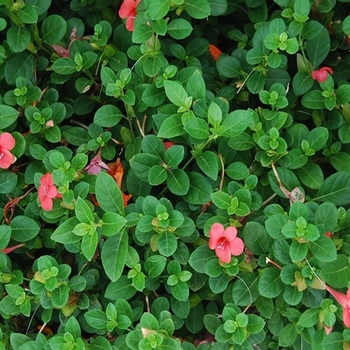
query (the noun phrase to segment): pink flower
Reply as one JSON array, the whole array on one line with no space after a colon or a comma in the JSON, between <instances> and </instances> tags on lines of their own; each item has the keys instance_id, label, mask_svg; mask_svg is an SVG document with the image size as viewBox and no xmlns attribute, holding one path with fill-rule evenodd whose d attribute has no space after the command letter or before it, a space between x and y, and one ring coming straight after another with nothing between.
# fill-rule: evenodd
<instances>
[{"instance_id":1,"label":"pink flower","mask_svg":"<svg viewBox=\"0 0 350 350\"><path fill-rule=\"evenodd\" d=\"M60 198L61 196L58 192L56 187L53 181L52 176L50 173L46 173L46 174L42 176L38 190L38 199L42 208L46 211L50 211L52 209L53 205L53 198Z\"/></svg>"},{"instance_id":2,"label":"pink flower","mask_svg":"<svg viewBox=\"0 0 350 350\"><path fill-rule=\"evenodd\" d=\"M318 70L316 70L312 71L312 77L315 81L316 80L321 83L326 81L328 77L328 73L333 74L333 70L329 67L323 67Z\"/></svg>"},{"instance_id":3,"label":"pink flower","mask_svg":"<svg viewBox=\"0 0 350 350\"><path fill-rule=\"evenodd\" d=\"M51 45L52 47L55 51L59 57L66 57L66 58L70 56L70 51L67 49L59 45L55 44Z\"/></svg>"},{"instance_id":4,"label":"pink flower","mask_svg":"<svg viewBox=\"0 0 350 350\"><path fill-rule=\"evenodd\" d=\"M333 296L338 303L342 306L343 310L343 320L344 324L346 327L350 327L350 287L347 291L347 295L334 290L328 286L326 286L326 290Z\"/></svg>"},{"instance_id":5,"label":"pink flower","mask_svg":"<svg viewBox=\"0 0 350 350\"><path fill-rule=\"evenodd\" d=\"M231 226L226 229L224 227L221 223L214 223L211 228L209 235L210 236L209 243L209 248L213 250L215 249L215 252L218 257L220 262L227 263L231 262L231 255L237 256L241 254L244 250L244 245L243 240L237 237L237 229Z\"/></svg>"},{"instance_id":6,"label":"pink flower","mask_svg":"<svg viewBox=\"0 0 350 350\"><path fill-rule=\"evenodd\" d=\"M126 17L126 26L127 30L132 31L134 30L134 20L137 14L136 9L141 0L124 0L120 8L118 13L120 17L125 19Z\"/></svg>"},{"instance_id":7,"label":"pink flower","mask_svg":"<svg viewBox=\"0 0 350 350\"><path fill-rule=\"evenodd\" d=\"M0 168L5 169L10 168L8 167L16 161L16 157L10 152L15 146L15 140L13 136L9 133L7 132L3 132L0 136Z\"/></svg>"},{"instance_id":8,"label":"pink flower","mask_svg":"<svg viewBox=\"0 0 350 350\"><path fill-rule=\"evenodd\" d=\"M86 170L88 174L92 174L97 175L101 170L103 168L107 170L110 170L110 168L107 164L102 161L101 156L101 149L100 149L96 156L91 160L90 164L85 167L85 171Z\"/></svg>"}]
</instances>

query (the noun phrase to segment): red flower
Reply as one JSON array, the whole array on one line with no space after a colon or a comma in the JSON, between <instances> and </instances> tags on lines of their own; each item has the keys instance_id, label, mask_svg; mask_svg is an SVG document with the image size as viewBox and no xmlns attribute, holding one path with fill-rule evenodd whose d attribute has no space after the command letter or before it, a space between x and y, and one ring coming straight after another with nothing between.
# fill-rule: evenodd
<instances>
[{"instance_id":1,"label":"red flower","mask_svg":"<svg viewBox=\"0 0 350 350\"><path fill-rule=\"evenodd\" d=\"M103 168L107 170L110 170L110 168L107 164L102 161L101 156L101 149L100 149L96 156L91 160L90 164L88 164L85 168L88 174L92 174L97 175L101 170Z\"/></svg>"},{"instance_id":2,"label":"red flower","mask_svg":"<svg viewBox=\"0 0 350 350\"><path fill-rule=\"evenodd\" d=\"M343 310L343 320L344 324L346 327L350 327L350 287L347 291L347 295L334 290L328 286L326 286L326 290L333 296L338 303L342 306Z\"/></svg>"},{"instance_id":3,"label":"red flower","mask_svg":"<svg viewBox=\"0 0 350 350\"><path fill-rule=\"evenodd\" d=\"M120 17L125 19L126 17L126 26L127 30L132 31L134 30L134 20L137 14L136 9L141 0L124 0L120 8L118 13Z\"/></svg>"},{"instance_id":4,"label":"red flower","mask_svg":"<svg viewBox=\"0 0 350 350\"><path fill-rule=\"evenodd\" d=\"M209 45L209 51L211 55L215 61L218 61L219 58L222 53L222 51L214 45L210 44Z\"/></svg>"},{"instance_id":5,"label":"red flower","mask_svg":"<svg viewBox=\"0 0 350 350\"><path fill-rule=\"evenodd\" d=\"M124 207L126 207L128 203L128 201L132 198L131 194L125 194L122 190L122 182L124 173L124 169L122 164L120 160L120 158L118 158L116 162L112 163L109 164L110 169L106 172L111 175L115 180L122 194Z\"/></svg>"},{"instance_id":6,"label":"red flower","mask_svg":"<svg viewBox=\"0 0 350 350\"><path fill-rule=\"evenodd\" d=\"M225 263L229 263L231 260L231 255L237 256L241 254L244 250L244 245L243 240L237 237L237 229L231 226L226 229L225 230L223 225L219 223L214 223L211 228L209 235L210 236L209 243L209 248L213 250L215 249L215 252L221 262Z\"/></svg>"},{"instance_id":7,"label":"red flower","mask_svg":"<svg viewBox=\"0 0 350 350\"><path fill-rule=\"evenodd\" d=\"M175 143L171 141L165 141L164 144L164 146L166 150L175 145Z\"/></svg>"},{"instance_id":8,"label":"red flower","mask_svg":"<svg viewBox=\"0 0 350 350\"><path fill-rule=\"evenodd\" d=\"M46 211L50 211L52 209L53 205L53 198L60 198L61 196L58 192L56 186L55 187L52 177L51 173L47 173L41 178L40 183L38 190L38 199L42 208Z\"/></svg>"},{"instance_id":9,"label":"red flower","mask_svg":"<svg viewBox=\"0 0 350 350\"><path fill-rule=\"evenodd\" d=\"M315 81L316 80L321 83L326 81L328 77L328 73L333 74L333 70L329 67L323 67L318 70L316 70L312 71L312 77Z\"/></svg>"},{"instance_id":10,"label":"red flower","mask_svg":"<svg viewBox=\"0 0 350 350\"><path fill-rule=\"evenodd\" d=\"M9 168L9 166L15 162L17 158L9 151L14 148L15 144L15 140L13 136L9 133L7 132L3 132L0 136L0 168L5 169Z\"/></svg>"}]
</instances>

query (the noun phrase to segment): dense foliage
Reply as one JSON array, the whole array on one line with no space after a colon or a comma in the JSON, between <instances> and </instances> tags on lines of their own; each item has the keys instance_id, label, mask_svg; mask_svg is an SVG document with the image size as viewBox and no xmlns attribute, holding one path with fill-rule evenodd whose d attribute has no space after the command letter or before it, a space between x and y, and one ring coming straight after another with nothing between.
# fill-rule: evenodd
<instances>
[{"instance_id":1,"label":"dense foliage","mask_svg":"<svg viewBox=\"0 0 350 350\"><path fill-rule=\"evenodd\" d=\"M350 6L348 0L0 0L0 132L0 202L2 214L0 229L0 349L30 350L83 349L155 350L304 349L350 349L350 145Z\"/></svg>"}]
</instances>

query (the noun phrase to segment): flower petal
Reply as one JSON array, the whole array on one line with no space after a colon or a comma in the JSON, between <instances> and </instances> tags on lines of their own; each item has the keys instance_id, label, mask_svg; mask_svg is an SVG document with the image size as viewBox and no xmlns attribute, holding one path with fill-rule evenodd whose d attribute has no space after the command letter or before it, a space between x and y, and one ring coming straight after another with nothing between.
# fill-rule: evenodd
<instances>
[{"instance_id":1,"label":"flower petal","mask_svg":"<svg viewBox=\"0 0 350 350\"><path fill-rule=\"evenodd\" d=\"M221 262L226 263L230 263L231 259L231 253L230 248L228 244L224 244L224 245L215 249L215 252L218 257L220 261Z\"/></svg>"},{"instance_id":2,"label":"flower petal","mask_svg":"<svg viewBox=\"0 0 350 350\"><path fill-rule=\"evenodd\" d=\"M126 29L129 31L133 32L134 30L134 17L128 17L126 20Z\"/></svg>"},{"instance_id":3,"label":"flower petal","mask_svg":"<svg viewBox=\"0 0 350 350\"><path fill-rule=\"evenodd\" d=\"M238 232L236 228L236 227L231 226L229 227L224 231L223 236L229 241L233 241L236 237Z\"/></svg>"},{"instance_id":4,"label":"flower petal","mask_svg":"<svg viewBox=\"0 0 350 350\"><path fill-rule=\"evenodd\" d=\"M229 244L231 254L235 256L238 256L242 254L244 250L244 243L242 239L238 237L237 237L232 241L228 242Z\"/></svg>"},{"instance_id":5,"label":"flower petal","mask_svg":"<svg viewBox=\"0 0 350 350\"><path fill-rule=\"evenodd\" d=\"M9 133L8 132L4 132L0 134L0 147L8 150L12 150L14 148L15 144L15 140L13 136Z\"/></svg>"},{"instance_id":6,"label":"flower petal","mask_svg":"<svg viewBox=\"0 0 350 350\"><path fill-rule=\"evenodd\" d=\"M54 186L50 186L48 189L47 196L49 198L54 198L56 197L58 192L56 186L52 185Z\"/></svg>"},{"instance_id":7,"label":"flower petal","mask_svg":"<svg viewBox=\"0 0 350 350\"><path fill-rule=\"evenodd\" d=\"M8 169L10 166L10 165L14 163L15 159L14 157L9 150L0 147L0 157L1 155L0 164L0 168L4 169Z\"/></svg>"},{"instance_id":8,"label":"flower petal","mask_svg":"<svg viewBox=\"0 0 350 350\"><path fill-rule=\"evenodd\" d=\"M209 247L210 249L214 249L216 248L218 244L220 239L223 237L224 231L224 226L220 223L214 223L211 227L211 229L209 233L210 238L209 241Z\"/></svg>"},{"instance_id":9,"label":"flower petal","mask_svg":"<svg viewBox=\"0 0 350 350\"><path fill-rule=\"evenodd\" d=\"M348 299L346 295L335 290L328 286L326 286L326 290L331 294L342 307L345 308L347 307Z\"/></svg>"},{"instance_id":10,"label":"flower petal","mask_svg":"<svg viewBox=\"0 0 350 350\"><path fill-rule=\"evenodd\" d=\"M48 211L52 210L53 204L53 200L51 198L45 197L41 202L40 200L40 204L43 210Z\"/></svg>"},{"instance_id":11,"label":"flower petal","mask_svg":"<svg viewBox=\"0 0 350 350\"><path fill-rule=\"evenodd\" d=\"M40 184L47 186L45 187L49 187L53 185L54 185L54 184L51 173L47 172L49 173L44 174L40 181Z\"/></svg>"},{"instance_id":12,"label":"flower petal","mask_svg":"<svg viewBox=\"0 0 350 350\"><path fill-rule=\"evenodd\" d=\"M136 5L134 0L124 0L124 1L121 6L118 13L120 18L127 18L131 16L135 16Z\"/></svg>"},{"instance_id":13,"label":"flower petal","mask_svg":"<svg viewBox=\"0 0 350 350\"><path fill-rule=\"evenodd\" d=\"M344 324L346 327L350 327L350 309L347 307L343 307L343 320Z\"/></svg>"}]
</instances>

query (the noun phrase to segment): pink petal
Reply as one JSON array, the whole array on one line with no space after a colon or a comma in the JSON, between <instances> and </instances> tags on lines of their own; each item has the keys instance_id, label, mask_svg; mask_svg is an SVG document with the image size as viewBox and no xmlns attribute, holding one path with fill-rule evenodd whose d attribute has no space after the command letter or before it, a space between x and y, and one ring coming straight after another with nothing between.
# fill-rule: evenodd
<instances>
[{"instance_id":1,"label":"pink petal","mask_svg":"<svg viewBox=\"0 0 350 350\"><path fill-rule=\"evenodd\" d=\"M118 13L120 18L127 18L131 16L135 16L136 5L134 0L124 0L124 1L121 6Z\"/></svg>"},{"instance_id":2,"label":"pink petal","mask_svg":"<svg viewBox=\"0 0 350 350\"><path fill-rule=\"evenodd\" d=\"M132 32L133 30L134 32L134 18L132 17L128 17L126 21L126 28L127 30Z\"/></svg>"},{"instance_id":3,"label":"pink petal","mask_svg":"<svg viewBox=\"0 0 350 350\"><path fill-rule=\"evenodd\" d=\"M344 324L346 327L350 327L350 309L347 307L343 307L343 320Z\"/></svg>"},{"instance_id":4,"label":"pink petal","mask_svg":"<svg viewBox=\"0 0 350 350\"><path fill-rule=\"evenodd\" d=\"M224 232L224 227L222 224L218 223L214 223L211 227L211 229L209 233L210 238L209 241L209 247L210 249L214 249L217 247L220 240L223 236Z\"/></svg>"},{"instance_id":5,"label":"pink petal","mask_svg":"<svg viewBox=\"0 0 350 350\"><path fill-rule=\"evenodd\" d=\"M56 197L58 192L57 193L57 189L56 186L51 186L48 188L47 197L50 198L54 198Z\"/></svg>"},{"instance_id":6,"label":"pink petal","mask_svg":"<svg viewBox=\"0 0 350 350\"><path fill-rule=\"evenodd\" d=\"M42 185L46 185L44 186L49 187L53 185L54 185L54 184L51 173L48 173L44 174L40 181L41 186Z\"/></svg>"},{"instance_id":7,"label":"pink petal","mask_svg":"<svg viewBox=\"0 0 350 350\"><path fill-rule=\"evenodd\" d=\"M14 148L15 144L15 140L13 136L9 133L8 132L4 132L0 134L0 147L8 150L12 150Z\"/></svg>"},{"instance_id":8,"label":"pink petal","mask_svg":"<svg viewBox=\"0 0 350 350\"><path fill-rule=\"evenodd\" d=\"M224 244L223 247L217 247L215 250L215 252L218 257L220 261L221 262L226 263L230 263L231 259L231 254L230 247L228 244Z\"/></svg>"},{"instance_id":9,"label":"pink petal","mask_svg":"<svg viewBox=\"0 0 350 350\"><path fill-rule=\"evenodd\" d=\"M244 249L244 243L241 238L236 237L233 241L228 242L230 247L230 253L235 256L238 256L243 253Z\"/></svg>"},{"instance_id":10,"label":"pink petal","mask_svg":"<svg viewBox=\"0 0 350 350\"><path fill-rule=\"evenodd\" d=\"M223 236L229 241L233 241L236 237L238 232L236 228L236 227L231 226L227 228L224 232Z\"/></svg>"},{"instance_id":11,"label":"pink petal","mask_svg":"<svg viewBox=\"0 0 350 350\"><path fill-rule=\"evenodd\" d=\"M0 147L0 168L5 169L7 169L11 166L10 165L14 163L15 159L13 155L7 149Z\"/></svg>"},{"instance_id":12,"label":"pink petal","mask_svg":"<svg viewBox=\"0 0 350 350\"><path fill-rule=\"evenodd\" d=\"M41 206L43 210L48 211L52 210L53 204L53 200L50 198L46 197L41 201L40 202Z\"/></svg>"},{"instance_id":13,"label":"pink petal","mask_svg":"<svg viewBox=\"0 0 350 350\"><path fill-rule=\"evenodd\" d=\"M335 290L328 286L326 286L326 289L336 300L343 308L346 308L348 303L348 299L346 295Z\"/></svg>"}]
</instances>

